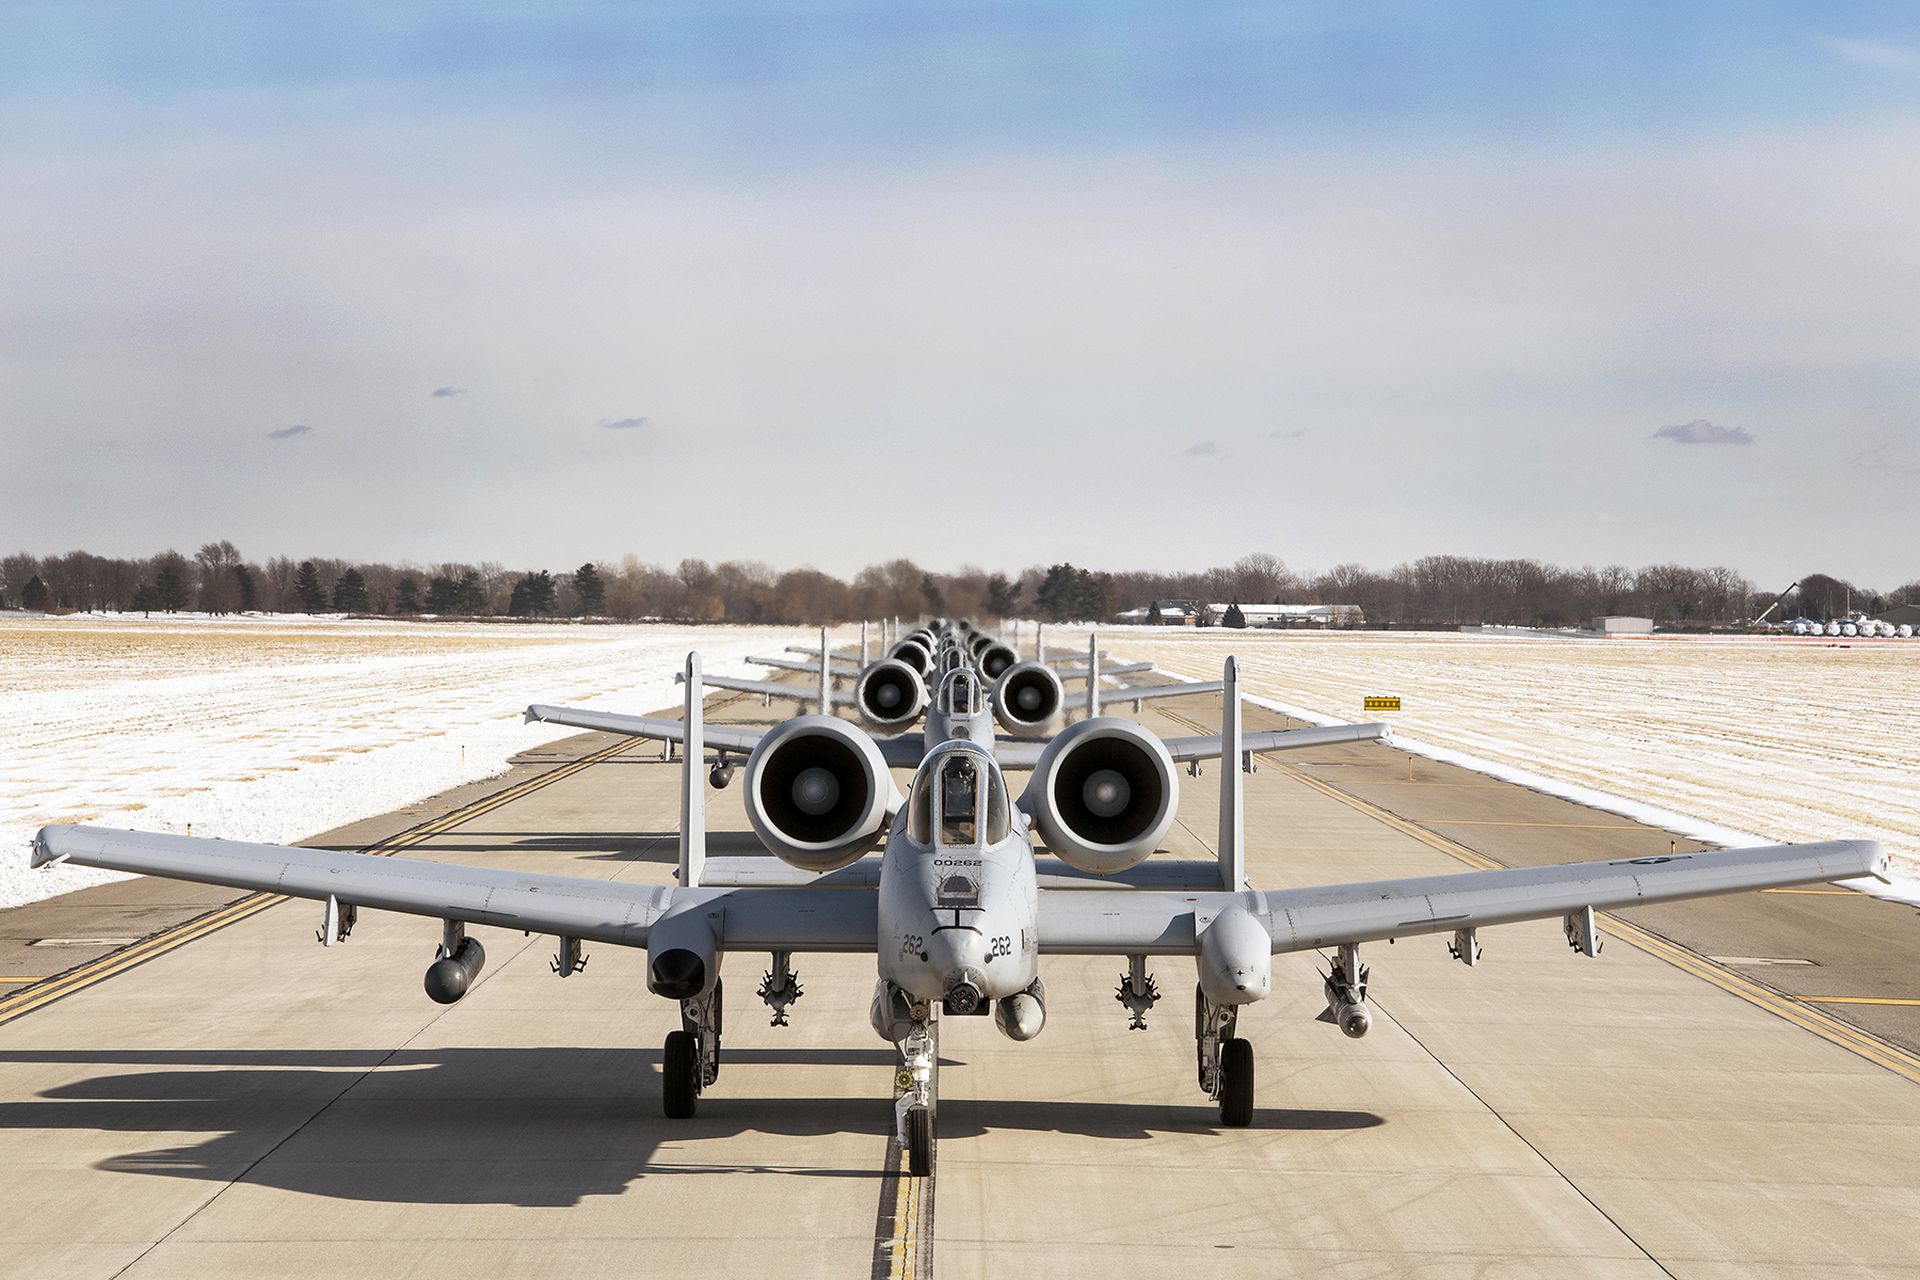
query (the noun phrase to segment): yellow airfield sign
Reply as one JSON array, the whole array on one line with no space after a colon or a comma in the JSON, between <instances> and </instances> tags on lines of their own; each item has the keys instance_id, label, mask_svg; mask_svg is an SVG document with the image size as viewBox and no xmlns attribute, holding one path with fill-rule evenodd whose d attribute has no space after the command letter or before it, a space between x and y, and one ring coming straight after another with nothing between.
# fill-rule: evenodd
<instances>
[{"instance_id":1,"label":"yellow airfield sign","mask_svg":"<svg viewBox=\"0 0 1920 1280\"><path fill-rule=\"evenodd\" d=\"M1391 696L1365 696L1363 700L1363 710L1370 712L1383 711L1401 711L1401 700L1398 695Z\"/></svg>"}]
</instances>

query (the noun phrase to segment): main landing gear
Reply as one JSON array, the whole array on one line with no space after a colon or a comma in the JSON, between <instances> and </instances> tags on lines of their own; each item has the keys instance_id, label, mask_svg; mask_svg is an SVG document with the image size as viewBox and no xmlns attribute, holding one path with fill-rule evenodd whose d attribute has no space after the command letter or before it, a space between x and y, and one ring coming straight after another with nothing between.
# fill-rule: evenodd
<instances>
[{"instance_id":1,"label":"main landing gear","mask_svg":"<svg viewBox=\"0 0 1920 1280\"><path fill-rule=\"evenodd\" d=\"M1211 1002L1196 984L1195 1032L1198 1063L1198 1081L1200 1088L1219 1104L1222 1126L1245 1127L1251 1124L1254 1110L1254 1059L1251 1043L1235 1035L1238 1007Z\"/></svg>"},{"instance_id":2,"label":"main landing gear","mask_svg":"<svg viewBox=\"0 0 1920 1280\"><path fill-rule=\"evenodd\" d=\"M663 1110L668 1119L687 1119L694 1116L700 1094L718 1078L723 1002L723 980L716 979L712 990L703 996L681 1001L682 1029L669 1033L666 1039L663 1060Z\"/></svg>"}]
</instances>

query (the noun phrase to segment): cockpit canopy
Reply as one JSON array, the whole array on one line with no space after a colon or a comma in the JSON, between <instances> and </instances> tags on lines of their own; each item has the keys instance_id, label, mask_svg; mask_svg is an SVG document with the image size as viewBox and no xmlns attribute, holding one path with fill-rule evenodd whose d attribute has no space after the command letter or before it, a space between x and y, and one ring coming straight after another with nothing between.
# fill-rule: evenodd
<instances>
[{"instance_id":1,"label":"cockpit canopy","mask_svg":"<svg viewBox=\"0 0 1920 1280\"><path fill-rule=\"evenodd\" d=\"M979 713L982 699L978 677L969 668L949 672L940 683L937 697L939 712L950 718L971 718Z\"/></svg>"},{"instance_id":2,"label":"cockpit canopy","mask_svg":"<svg viewBox=\"0 0 1920 1280\"><path fill-rule=\"evenodd\" d=\"M907 834L914 843L924 846L973 848L1000 843L1007 838L1011 827L1011 807L1000 770L979 752L956 747L935 756L922 766L912 785L907 802Z\"/></svg>"}]
</instances>

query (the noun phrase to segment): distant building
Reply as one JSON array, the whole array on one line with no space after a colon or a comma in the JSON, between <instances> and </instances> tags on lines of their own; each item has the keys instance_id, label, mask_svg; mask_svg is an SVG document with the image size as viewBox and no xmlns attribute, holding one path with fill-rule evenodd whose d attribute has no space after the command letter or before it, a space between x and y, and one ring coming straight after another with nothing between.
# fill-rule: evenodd
<instances>
[{"instance_id":1,"label":"distant building","mask_svg":"<svg viewBox=\"0 0 1920 1280\"><path fill-rule=\"evenodd\" d=\"M1655 628L1652 618L1615 615L1593 617L1591 631L1605 635L1638 635L1651 634Z\"/></svg>"},{"instance_id":2,"label":"distant building","mask_svg":"<svg viewBox=\"0 0 1920 1280\"><path fill-rule=\"evenodd\" d=\"M1196 626L1201 624L1201 606L1190 600L1157 600L1152 605L1125 611L1117 616L1118 622L1132 624L1147 624L1152 622L1154 610L1159 610L1159 625L1184 626Z\"/></svg>"},{"instance_id":3,"label":"distant building","mask_svg":"<svg viewBox=\"0 0 1920 1280\"><path fill-rule=\"evenodd\" d=\"M1241 603L1239 607L1249 628L1308 627L1357 627L1365 624L1364 612L1357 606L1348 604L1312 605L1255 604ZM1222 603L1205 605L1207 622L1212 625L1220 625L1230 605Z\"/></svg>"},{"instance_id":4,"label":"distant building","mask_svg":"<svg viewBox=\"0 0 1920 1280\"><path fill-rule=\"evenodd\" d=\"M1910 603L1893 607L1875 616L1876 620L1893 626L1910 625L1920 632L1920 603Z\"/></svg>"}]
</instances>

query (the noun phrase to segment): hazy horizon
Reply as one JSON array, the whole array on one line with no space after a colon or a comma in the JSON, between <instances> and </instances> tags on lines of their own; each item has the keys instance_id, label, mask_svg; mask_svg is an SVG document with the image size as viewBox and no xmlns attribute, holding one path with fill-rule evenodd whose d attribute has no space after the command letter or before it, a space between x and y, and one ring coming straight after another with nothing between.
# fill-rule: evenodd
<instances>
[{"instance_id":1,"label":"hazy horizon","mask_svg":"<svg viewBox=\"0 0 1920 1280\"><path fill-rule=\"evenodd\" d=\"M588 559L743 559L851 575L879 542L926 566L1198 569L1266 549L1302 571L1354 560L1378 570L1429 554L1532 558L1559 565L1727 564L1766 586L1819 570L1886 589L1920 577L1902 526L1920 481L1920 237L1920 13L1883 5L1317 7L612 5L322 7L28 3L0 51L0 169L10 193L0 212L0 550L32 543L135 556L227 538L249 554L569 566Z\"/></svg>"}]
</instances>

